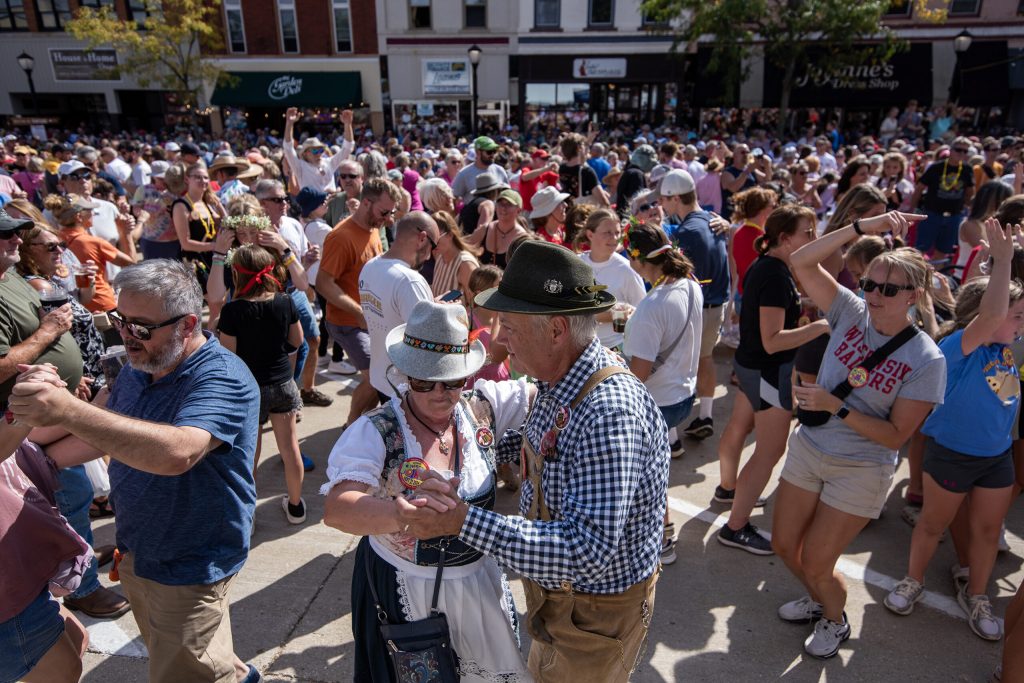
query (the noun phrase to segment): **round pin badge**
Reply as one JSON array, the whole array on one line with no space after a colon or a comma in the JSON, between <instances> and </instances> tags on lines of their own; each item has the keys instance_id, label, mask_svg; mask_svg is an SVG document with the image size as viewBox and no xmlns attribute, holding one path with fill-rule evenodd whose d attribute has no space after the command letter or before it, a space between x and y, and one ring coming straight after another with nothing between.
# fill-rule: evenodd
<instances>
[{"instance_id":1,"label":"round pin badge","mask_svg":"<svg viewBox=\"0 0 1024 683\"><path fill-rule=\"evenodd\" d=\"M423 459L417 458L411 458L402 462L399 468L398 476L401 483L408 489L415 489L423 483L423 475L430 469L428 464Z\"/></svg>"},{"instance_id":2,"label":"round pin badge","mask_svg":"<svg viewBox=\"0 0 1024 683\"><path fill-rule=\"evenodd\" d=\"M491 447L494 442L494 436L492 431L486 427L481 427L476 432L476 440L479 447L486 448Z\"/></svg>"},{"instance_id":3,"label":"round pin badge","mask_svg":"<svg viewBox=\"0 0 1024 683\"><path fill-rule=\"evenodd\" d=\"M556 453L556 443L557 439L555 431L548 431L543 435L540 446L541 455L546 458L553 457Z\"/></svg>"},{"instance_id":4,"label":"round pin badge","mask_svg":"<svg viewBox=\"0 0 1024 683\"><path fill-rule=\"evenodd\" d=\"M560 431L564 429L568 424L571 416L571 412L569 406L562 406L557 409L554 418L554 425L556 429Z\"/></svg>"},{"instance_id":5,"label":"round pin badge","mask_svg":"<svg viewBox=\"0 0 1024 683\"><path fill-rule=\"evenodd\" d=\"M857 366L849 371L848 377L847 379L852 388L860 388L867 384L869 375L867 370L861 366Z\"/></svg>"},{"instance_id":6,"label":"round pin badge","mask_svg":"<svg viewBox=\"0 0 1024 683\"><path fill-rule=\"evenodd\" d=\"M1014 357L1012 352L1009 347L1004 347L1002 351L1002 359L1004 365L1014 365Z\"/></svg>"}]
</instances>

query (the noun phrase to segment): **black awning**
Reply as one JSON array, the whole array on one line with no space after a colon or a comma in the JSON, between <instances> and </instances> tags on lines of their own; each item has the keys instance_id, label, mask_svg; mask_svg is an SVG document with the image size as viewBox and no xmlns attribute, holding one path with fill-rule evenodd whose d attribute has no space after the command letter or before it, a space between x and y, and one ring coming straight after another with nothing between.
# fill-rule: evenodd
<instances>
[{"instance_id":1,"label":"black awning","mask_svg":"<svg viewBox=\"0 0 1024 683\"><path fill-rule=\"evenodd\" d=\"M292 106L326 106L349 107L357 106L362 100L361 75L357 72L239 72L229 74L235 82L231 85L217 85L212 98L212 104L221 106L287 107Z\"/></svg>"}]
</instances>

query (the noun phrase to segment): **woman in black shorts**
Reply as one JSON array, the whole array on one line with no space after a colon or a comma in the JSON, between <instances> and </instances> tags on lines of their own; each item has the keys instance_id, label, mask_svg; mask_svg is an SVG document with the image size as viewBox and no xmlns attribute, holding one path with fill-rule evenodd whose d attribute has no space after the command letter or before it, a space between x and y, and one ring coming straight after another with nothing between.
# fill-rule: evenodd
<instances>
[{"instance_id":1,"label":"woman in black shorts","mask_svg":"<svg viewBox=\"0 0 1024 683\"><path fill-rule=\"evenodd\" d=\"M791 385L794 356L798 347L828 331L828 324L823 319L799 328L800 296L789 268L789 255L815 238L815 213L807 207L789 205L775 209L766 220L763 233L754 243L760 257L748 269L743 282L744 300L740 318L740 342L735 354L734 369L741 390L735 400L733 411L719 445L721 481L714 494L715 501L733 504L729 520L716 537L722 544L762 555L772 554L771 543L748 521L753 507L764 504L758 497L770 478L772 470L784 452L793 409ZM757 438L754 453L737 478L741 452L747 436L756 428Z\"/></svg>"}]
</instances>

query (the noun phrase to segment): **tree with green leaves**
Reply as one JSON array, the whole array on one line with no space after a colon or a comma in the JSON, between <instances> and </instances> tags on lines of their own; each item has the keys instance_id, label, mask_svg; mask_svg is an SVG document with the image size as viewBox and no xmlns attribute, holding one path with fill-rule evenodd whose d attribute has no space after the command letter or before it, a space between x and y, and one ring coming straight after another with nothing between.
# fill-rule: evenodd
<instances>
[{"instance_id":1,"label":"tree with green leaves","mask_svg":"<svg viewBox=\"0 0 1024 683\"><path fill-rule=\"evenodd\" d=\"M753 54L758 53L782 71L778 135L783 135L796 75L808 66L812 59L819 61L822 49L826 52L826 63L814 64L821 69L836 68L885 60L904 45L881 20L894 0L642 0L641 11L655 23L666 27L675 37L673 50L690 49L702 39L708 41L712 51L710 67L716 73L722 75L724 88L736 87L750 72L739 65ZM923 6L927 0L901 0Z\"/></svg>"},{"instance_id":2,"label":"tree with green leaves","mask_svg":"<svg viewBox=\"0 0 1024 683\"><path fill-rule=\"evenodd\" d=\"M216 65L203 56L217 52L222 46L220 14L220 0L144 0L146 19L140 24L132 19L122 21L108 5L97 9L82 6L67 25L67 30L72 36L86 42L90 48L114 47L122 57L114 75L127 74L144 87L154 84L178 94L180 101L194 111L197 105L199 89L204 85L216 82L223 74Z\"/></svg>"}]
</instances>

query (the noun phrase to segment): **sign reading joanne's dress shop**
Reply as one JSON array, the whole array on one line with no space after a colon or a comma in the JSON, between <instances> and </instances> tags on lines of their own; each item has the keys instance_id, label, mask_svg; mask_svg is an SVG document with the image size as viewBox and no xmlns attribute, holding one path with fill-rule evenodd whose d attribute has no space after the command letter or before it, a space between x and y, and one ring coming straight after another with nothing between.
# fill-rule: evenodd
<instances>
[{"instance_id":1,"label":"sign reading joanne's dress shop","mask_svg":"<svg viewBox=\"0 0 1024 683\"><path fill-rule=\"evenodd\" d=\"M91 50L81 49L50 48L49 52L51 64L55 81L121 81L120 77L115 73L118 66L117 52L112 49L97 49Z\"/></svg>"},{"instance_id":2,"label":"sign reading joanne's dress shop","mask_svg":"<svg viewBox=\"0 0 1024 683\"><path fill-rule=\"evenodd\" d=\"M627 70L627 60L623 58L579 58L573 60L573 77L579 79L600 79L625 78Z\"/></svg>"},{"instance_id":3,"label":"sign reading joanne's dress shop","mask_svg":"<svg viewBox=\"0 0 1024 683\"><path fill-rule=\"evenodd\" d=\"M471 76L469 60L443 60L425 59L422 63L423 72L422 77L424 95L471 95Z\"/></svg>"}]
</instances>

